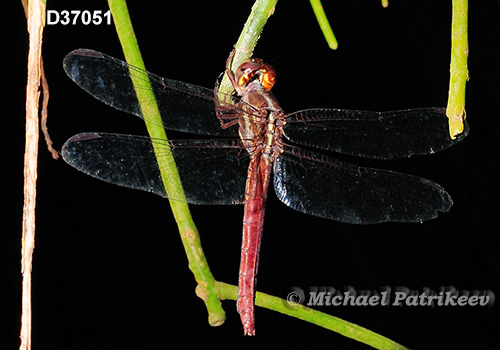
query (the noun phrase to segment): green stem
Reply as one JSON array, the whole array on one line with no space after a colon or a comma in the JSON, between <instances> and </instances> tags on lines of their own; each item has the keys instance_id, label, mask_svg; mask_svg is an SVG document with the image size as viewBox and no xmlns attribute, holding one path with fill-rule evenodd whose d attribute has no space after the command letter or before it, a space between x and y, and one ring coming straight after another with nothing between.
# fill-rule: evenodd
<instances>
[{"instance_id":1,"label":"green stem","mask_svg":"<svg viewBox=\"0 0 500 350\"><path fill-rule=\"evenodd\" d=\"M251 12L246 22L237 42L234 47L235 53L232 62L231 68L233 71L246 59L250 58L262 31L268 19L274 12L277 0L256 0L252 7ZM232 85L228 78L224 75L219 88L219 92L227 94L231 94L234 90Z\"/></svg>"},{"instance_id":2,"label":"green stem","mask_svg":"<svg viewBox=\"0 0 500 350\"><path fill-rule=\"evenodd\" d=\"M334 50L338 48L338 43L332 30L323 8L320 0L310 0L310 2L316 17L319 25L328 44L330 48Z\"/></svg>"},{"instance_id":3,"label":"green stem","mask_svg":"<svg viewBox=\"0 0 500 350\"><path fill-rule=\"evenodd\" d=\"M453 0L452 19L452 43L450 71L449 98L448 96L447 115L449 119L450 136L453 139L462 132L464 127L463 120L465 117L465 89L468 78L467 58L468 56L468 36L467 32L468 28L468 0Z\"/></svg>"},{"instance_id":4,"label":"green stem","mask_svg":"<svg viewBox=\"0 0 500 350\"><path fill-rule=\"evenodd\" d=\"M293 317L303 320L322 327L371 346L377 349L405 350L405 347L389 339L360 326L341 319L304 306L299 304L296 304L280 298L263 293L257 291L255 302L257 306L263 307ZM219 297L222 300L228 299L233 300L237 299L238 290L236 286L231 285L221 282L217 282Z\"/></svg>"},{"instance_id":5,"label":"green stem","mask_svg":"<svg viewBox=\"0 0 500 350\"><path fill-rule=\"evenodd\" d=\"M225 319L225 313L218 299L215 286L215 280L210 270L202 249L199 235L186 202L169 200L173 214L178 226L182 242L188 259L189 267L197 282L196 294L204 300L209 314L209 323L214 326L222 324ZM129 15L125 0L109 0L108 2L113 18L119 39L126 59L128 63L145 70L145 68ZM137 88L138 82L133 80L137 95L146 124L151 139L164 140L166 145L167 136L163 127L159 111L151 88L144 88L144 84L149 82L140 81L142 88ZM157 144L154 144L157 159L162 178L167 194L171 191L182 193L182 185L173 157L160 150Z\"/></svg>"}]
</instances>

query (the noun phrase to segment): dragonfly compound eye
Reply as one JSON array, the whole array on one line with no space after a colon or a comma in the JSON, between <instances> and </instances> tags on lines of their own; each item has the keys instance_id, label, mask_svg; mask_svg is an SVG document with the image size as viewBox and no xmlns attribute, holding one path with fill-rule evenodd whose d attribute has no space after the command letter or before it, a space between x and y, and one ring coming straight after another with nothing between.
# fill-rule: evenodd
<instances>
[{"instance_id":1,"label":"dragonfly compound eye","mask_svg":"<svg viewBox=\"0 0 500 350\"><path fill-rule=\"evenodd\" d=\"M276 82L276 73L273 67L269 65L264 65L260 70L260 82L263 88L267 91L271 90Z\"/></svg>"},{"instance_id":2,"label":"dragonfly compound eye","mask_svg":"<svg viewBox=\"0 0 500 350\"><path fill-rule=\"evenodd\" d=\"M261 59L252 58L244 61L238 68L235 75L236 80L239 86L243 87L256 78L256 74L259 74L264 65Z\"/></svg>"}]
</instances>

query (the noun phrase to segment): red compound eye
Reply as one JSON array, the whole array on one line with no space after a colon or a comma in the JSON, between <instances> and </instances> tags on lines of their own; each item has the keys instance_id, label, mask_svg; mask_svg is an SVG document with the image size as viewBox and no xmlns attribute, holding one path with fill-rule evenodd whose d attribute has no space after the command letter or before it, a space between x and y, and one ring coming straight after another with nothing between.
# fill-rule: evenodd
<instances>
[{"instance_id":1,"label":"red compound eye","mask_svg":"<svg viewBox=\"0 0 500 350\"><path fill-rule=\"evenodd\" d=\"M235 75L236 81L239 86L243 87L253 80L258 79L263 88L267 91L271 89L275 83L276 79L276 74L274 68L271 66L263 63L261 59L252 58L244 61L239 67Z\"/></svg>"},{"instance_id":2,"label":"red compound eye","mask_svg":"<svg viewBox=\"0 0 500 350\"><path fill-rule=\"evenodd\" d=\"M276 81L276 73L272 67L266 64L263 68L260 69L261 74L260 79L261 84L266 91L268 91L272 89ZM266 67L265 71L264 68L265 67Z\"/></svg>"}]
</instances>

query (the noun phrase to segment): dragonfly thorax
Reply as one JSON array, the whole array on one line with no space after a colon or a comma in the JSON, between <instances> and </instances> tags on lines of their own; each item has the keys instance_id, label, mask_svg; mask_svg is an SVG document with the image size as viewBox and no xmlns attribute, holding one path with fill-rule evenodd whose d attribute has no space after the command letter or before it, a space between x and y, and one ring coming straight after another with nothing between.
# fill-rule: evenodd
<instances>
[{"instance_id":1,"label":"dragonfly thorax","mask_svg":"<svg viewBox=\"0 0 500 350\"><path fill-rule=\"evenodd\" d=\"M251 154L258 152L262 152L271 155L277 149L279 153L282 149L282 129L285 124L284 113L270 92L263 92L262 89L251 83L247 87L238 107L246 113L239 116L239 134L247 150Z\"/></svg>"}]
</instances>

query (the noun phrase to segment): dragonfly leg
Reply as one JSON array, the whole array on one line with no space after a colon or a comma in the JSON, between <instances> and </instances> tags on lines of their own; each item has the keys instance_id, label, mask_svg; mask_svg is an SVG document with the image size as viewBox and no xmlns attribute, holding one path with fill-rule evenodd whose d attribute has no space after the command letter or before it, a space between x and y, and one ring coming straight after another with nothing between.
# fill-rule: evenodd
<instances>
[{"instance_id":1,"label":"dragonfly leg","mask_svg":"<svg viewBox=\"0 0 500 350\"><path fill-rule=\"evenodd\" d=\"M226 66L225 73L226 75L229 79L233 87L237 93L238 95L242 96L244 92L244 88L237 83L236 81L235 74L231 69L231 67L235 53L235 49L233 49L230 54L226 62Z\"/></svg>"}]
</instances>

